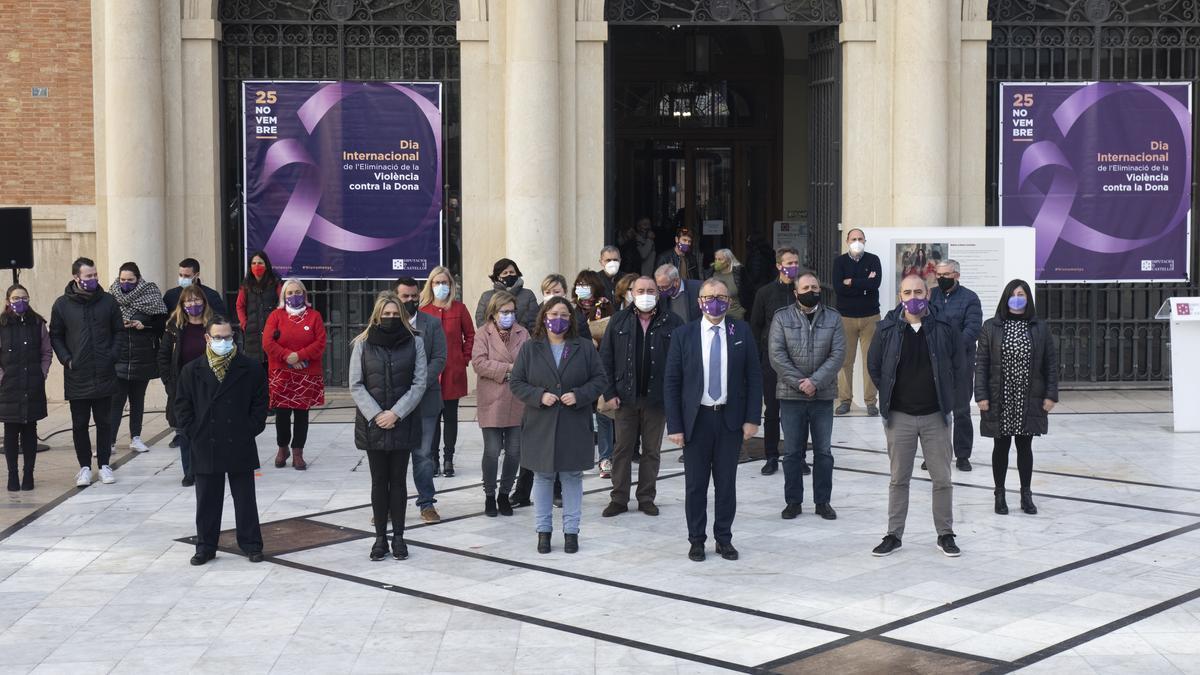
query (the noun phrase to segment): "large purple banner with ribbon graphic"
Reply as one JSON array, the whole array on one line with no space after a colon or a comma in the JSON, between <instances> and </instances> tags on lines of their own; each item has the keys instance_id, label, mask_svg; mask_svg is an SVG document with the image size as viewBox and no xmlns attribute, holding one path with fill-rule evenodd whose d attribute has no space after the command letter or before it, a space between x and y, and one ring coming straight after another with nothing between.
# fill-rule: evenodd
<instances>
[{"instance_id":1,"label":"large purple banner with ribbon graphic","mask_svg":"<svg viewBox=\"0 0 1200 675\"><path fill-rule=\"evenodd\" d=\"M244 176L245 252L265 251L279 275L329 279L393 279L400 275L423 278L442 261L442 140L440 83L248 81L243 84L245 148Z\"/></svg>"},{"instance_id":2,"label":"large purple banner with ribbon graphic","mask_svg":"<svg viewBox=\"0 0 1200 675\"><path fill-rule=\"evenodd\" d=\"M1000 224L1004 226L1033 226L1036 231L1036 268L1038 281L1186 280L1189 268L1192 165L1191 84L1098 82L1061 84L1005 83L1000 88Z\"/></svg>"}]
</instances>

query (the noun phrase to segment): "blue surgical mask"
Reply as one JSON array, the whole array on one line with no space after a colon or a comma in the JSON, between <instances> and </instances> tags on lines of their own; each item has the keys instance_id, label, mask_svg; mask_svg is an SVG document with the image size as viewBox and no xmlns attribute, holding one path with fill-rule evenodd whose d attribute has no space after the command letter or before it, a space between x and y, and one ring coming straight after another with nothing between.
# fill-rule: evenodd
<instances>
[{"instance_id":1,"label":"blue surgical mask","mask_svg":"<svg viewBox=\"0 0 1200 675\"><path fill-rule=\"evenodd\" d=\"M1028 303L1028 300L1026 296L1011 296L1007 302L1009 309L1015 312L1020 312L1024 311Z\"/></svg>"},{"instance_id":2,"label":"blue surgical mask","mask_svg":"<svg viewBox=\"0 0 1200 675\"><path fill-rule=\"evenodd\" d=\"M444 300L448 298L450 294L450 287L446 284L435 284L433 287L433 295L438 300Z\"/></svg>"},{"instance_id":3,"label":"blue surgical mask","mask_svg":"<svg viewBox=\"0 0 1200 675\"><path fill-rule=\"evenodd\" d=\"M210 341L209 345L212 352L218 356L225 356L233 350L234 343L232 338L224 339L215 339L215 338Z\"/></svg>"},{"instance_id":4,"label":"blue surgical mask","mask_svg":"<svg viewBox=\"0 0 1200 675\"><path fill-rule=\"evenodd\" d=\"M498 324L501 329L507 330L511 329L515 322L515 313L511 312L503 312L498 314Z\"/></svg>"},{"instance_id":5,"label":"blue surgical mask","mask_svg":"<svg viewBox=\"0 0 1200 675\"><path fill-rule=\"evenodd\" d=\"M183 288L186 288L192 285L193 281L192 278L183 277L179 277L178 281L178 285Z\"/></svg>"}]
</instances>

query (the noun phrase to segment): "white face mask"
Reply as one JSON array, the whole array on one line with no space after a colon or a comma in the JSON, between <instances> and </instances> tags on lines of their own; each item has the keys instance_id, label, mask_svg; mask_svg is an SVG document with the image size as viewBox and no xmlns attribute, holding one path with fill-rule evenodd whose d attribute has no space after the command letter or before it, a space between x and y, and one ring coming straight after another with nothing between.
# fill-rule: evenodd
<instances>
[{"instance_id":1,"label":"white face mask","mask_svg":"<svg viewBox=\"0 0 1200 675\"><path fill-rule=\"evenodd\" d=\"M644 294L638 295L634 298L634 303L638 310L644 312L648 312L655 308L659 299L657 294Z\"/></svg>"},{"instance_id":2,"label":"white face mask","mask_svg":"<svg viewBox=\"0 0 1200 675\"><path fill-rule=\"evenodd\" d=\"M634 295L632 291L627 291L625 295L625 303L627 306L634 304Z\"/></svg>"},{"instance_id":3,"label":"white face mask","mask_svg":"<svg viewBox=\"0 0 1200 675\"><path fill-rule=\"evenodd\" d=\"M592 289L588 286L576 286L575 291L576 297L581 300L586 300L592 298Z\"/></svg>"},{"instance_id":4,"label":"white face mask","mask_svg":"<svg viewBox=\"0 0 1200 675\"><path fill-rule=\"evenodd\" d=\"M849 251L855 255L860 255L865 249L865 243L861 241L854 241L849 244Z\"/></svg>"},{"instance_id":5,"label":"white face mask","mask_svg":"<svg viewBox=\"0 0 1200 675\"><path fill-rule=\"evenodd\" d=\"M610 276L615 276L619 272L620 266L620 260L610 260L604 264L604 269L606 273Z\"/></svg>"},{"instance_id":6,"label":"white face mask","mask_svg":"<svg viewBox=\"0 0 1200 675\"><path fill-rule=\"evenodd\" d=\"M544 294L543 295L543 303L550 301L551 299L555 297L559 297L558 294L550 293L546 293Z\"/></svg>"},{"instance_id":7,"label":"white face mask","mask_svg":"<svg viewBox=\"0 0 1200 675\"><path fill-rule=\"evenodd\" d=\"M186 277L179 277L178 281L178 285L182 288L186 288L192 285L194 279Z\"/></svg>"},{"instance_id":8,"label":"white face mask","mask_svg":"<svg viewBox=\"0 0 1200 675\"><path fill-rule=\"evenodd\" d=\"M444 300L448 298L450 294L450 289L449 285L443 284L435 284L433 287L433 294L436 299L440 300Z\"/></svg>"}]
</instances>

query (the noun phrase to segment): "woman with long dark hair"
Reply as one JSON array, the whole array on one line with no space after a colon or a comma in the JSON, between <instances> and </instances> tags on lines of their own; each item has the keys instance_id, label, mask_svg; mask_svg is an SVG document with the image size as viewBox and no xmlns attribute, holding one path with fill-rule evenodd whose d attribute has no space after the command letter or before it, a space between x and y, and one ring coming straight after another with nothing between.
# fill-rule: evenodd
<instances>
[{"instance_id":1,"label":"woman with long dark hair","mask_svg":"<svg viewBox=\"0 0 1200 675\"><path fill-rule=\"evenodd\" d=\"M236 303L236 311L244 336L244 353L265 365L267 361L262 339L267 320L277 306L281 280L274 271L269 258L264 251L255 251L250 258L247 272L240 285Z\"/></svg>"},{"instance_id":2,"label":"woman with long dark hair","mask_svg":"<svg viewBox=\"0 0 1200 675\"><path fill-rule=\"evenodd\" d=\"M4 428L4 443L8 472L8 491L34 490L33 475L37 452L37 422L47 416L47 400L45 383L53 357L53 350L46 320L31 308L29 291L18 283L7 288L4 298L5 303L0 313L0 420ZM24 456L23 472L19 481L17 475L19 453Z\"/></svg>"},{"instance_id":3,"label":"woman with long dark hair","mask_svg":"<svg viewBox=\"0 0 1200 675\"><path fill-rule=\"evenodd\" d=\"M382 560L389 553L386 533L389 516L394 528L391 552L396 560L408 558L408 550L403 538L407 497L407 469L411 452L420 446L422 433L419 415L413 415L420 403L426 387L426 366L422 341L412 331L406 310L398 297L390 293L382 293L377 299L366 329L353 340L353 349L349 365L349 387L357 409L355 423L355 446L367 453L371 478L371 499L376 538L370 552L370 560Z\"/></svg>"},{"instance_id":4,"label":"woman with long dark hair","mask_svg":"<svg viewBox=\"0 0 1200 675\"><path fill-rule=\"evenodd\" d=\"M194 475L191 469L190 447L185 431L178 422L175 410L175 397L180 374L186 364L205 355L207 346L205 327L214 314L206 295L199 286L189 286L182 289L174 310L168 318L158 352L158 371L167 394L167 421L174 428L179 439L179 449L184 476L181 483L185 488L194 485Z\"/></svg>"},{"instance_id":5,"label":"woman with long dark hair","mask_svg":"<svg viewBox=\"0 0 1200 675\"><path fill-rule=\"evenodd\" d=\"M1048 433L1048 415L1058 400L1058 375L1056 350L1049 326L1037 316L1032 290L1025 281L1018 279L1009 282L1001 296L995 316L984 323L978 341L975 377L975 397L981 412L980 434L995 439L992 460L996 514L1008 514L1005 496L1005 483L1010 448L1015 439L1020 484L1021 510L1028 514L1037 514L1037 509L1032 500L1031 481L1033 463L1032 437Z\"/></svg>"},{"instance_id":6,"label":"woman with long dark hair","mask_svg":"<svg viewBox=\"0 0 1200 675\"><path fill-rule=\"evenodd\" d=\"M534 472L534 509L539 553L549 553L552 527L553 485L556 475L562 480L564 553L578 552L578 536L582 506L582 472L591 467L594 455L591 443L579 441L591 437L591 417L594 404L607 386L607 379L590 337L578 335L571 306L565 298L555 297L541 305L532 339L523 345L511 372L509 385L514 395L525 404L522 426L521 465Z\"/></svg>"},{"instance_id":7,"label":"woman with long dark hair","mask_svg":"<svg viewBox=\"0 0 1200 675\"><path fill-rule=\"evenodd\" d=\"M158 347L167 320L167 310L158 285L143 279L138 265L132 261L121 265L118 277L108 290L119 306L123 320L123 330L117 334L118 356L116 363L117 390L112 399L110 417L112 435L111 444L114 449L126 400L129 405L129 418L130 448L138 453L150 450L141 439L144 410L145 395L150 381L159 377L157 362Z\"/></svg>"},{"instance_id":8,"label":"woman with long dark hair","mask_svg":"<svg viewBox=\"0 0 1200 675\"><path fill-rule=\"evenodd\" d=\"M505 290L517 298L517 320L529 330L533 330L538 310L538 301L532 290L524 287L523 276L517 263L511 259L501 258L494 263L492 274L488 277L493 283L493 288L483 293L479 300L475 314L475 327L481 327L486 321L485 313L492 294L499 290Z\"/></svg>"}]
</instances>

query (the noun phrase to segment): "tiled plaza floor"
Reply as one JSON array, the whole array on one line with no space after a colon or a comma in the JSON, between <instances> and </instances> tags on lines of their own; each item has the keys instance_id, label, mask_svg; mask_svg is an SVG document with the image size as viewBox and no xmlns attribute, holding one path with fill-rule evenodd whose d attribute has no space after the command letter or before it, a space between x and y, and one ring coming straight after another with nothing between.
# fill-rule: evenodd
<instances>
[{"instance_id":1,"label":"tiled plaza floor","mask_svg":"<svg viewBox=\"0 0 1200 675\"><path fill-rule=\"evenodd\" d=\"M194 495L179 485L178 454L161 445L122 464L116 485L95 485L70 495L0 541L0 672L311 672L691 673L724 671L797 673L1008 672L1200 673L1200 435L1173 435L1166 392L1068 392L1048 436L1034 441L1036 517L1019 513L1014 459L1009 480L1011 516L993 515L989 441L977 439L974 472L955 472L955 529L964 555L947 559L935 547L928 480L917 471L904 547L887 559L869 555L885 530L888 476L880 421L860 416L835 420L834 501L840 518L832 523L813 515L810 502L797 520L781 521L783 475L761 476L757 460L740 467L734 539L742 558L732 563L712 554L702 564L688 561L679 451L664 454L656 519L634 512L603 520L607 481L588 473L579 554L564 555L556 532L553 553L538 556L529 508L508 517L484 517L479 482L480 433L472 422L462 423L456 478L437 480L442 524L423 526L414 507L408 513L409 560L370 562L369 481L363 455L352 446L352 427L331 415L310 433L308 472L270 467L272 431L262 436L257 494L269 556L259 566L230 551L204 567L191 567Z\"/></svg>"}]
</instances>

